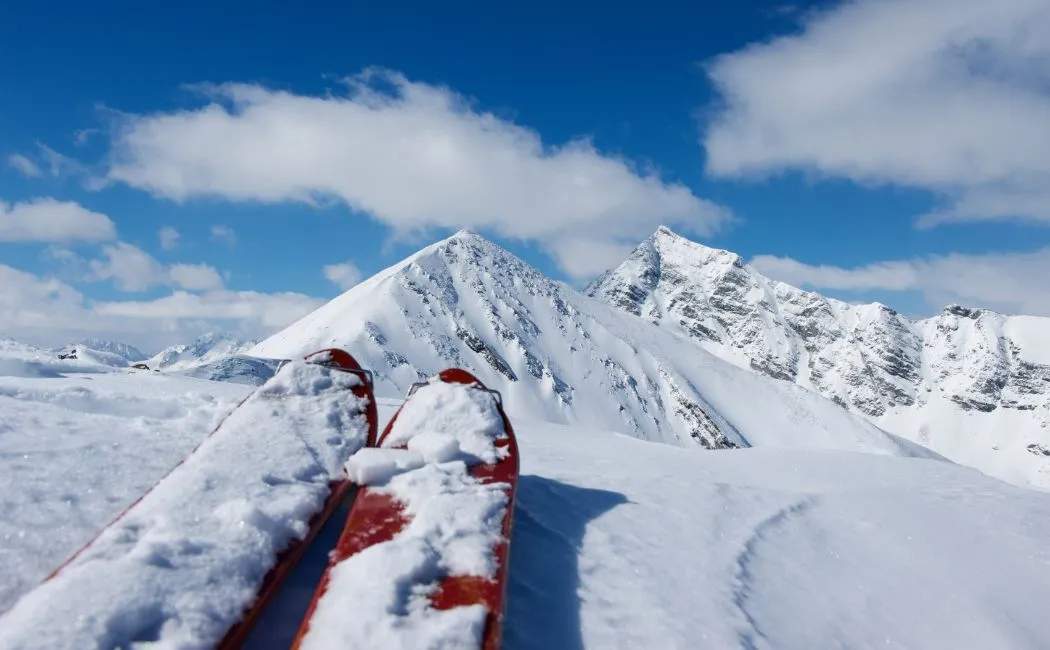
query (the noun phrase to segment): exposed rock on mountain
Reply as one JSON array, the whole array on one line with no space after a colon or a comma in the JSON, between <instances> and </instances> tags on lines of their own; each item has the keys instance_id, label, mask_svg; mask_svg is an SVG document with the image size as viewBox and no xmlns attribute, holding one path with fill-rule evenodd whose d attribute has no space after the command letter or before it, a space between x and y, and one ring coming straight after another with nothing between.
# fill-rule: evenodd
<instances>
[{"instance_id":1,"label":"exposed rock on mountain","mask_svg":"<svg viewBox=\"0 0 1050 650\"><path fill-rule=\"evenodd\" d=\"M509 409L520 416L567 423L582 422L643 438L688 446L724 448L766 444L860 450L904 455L927 452L893 437L809 391L738 369L683 339L587 297L551 279L498 246L474 234L461 232L420 252L364 282L249 351L255 357L288 358L331 346L345 347L376 373L379 394L403 395L412 383L451 365L470 369L489 385L504 392Z\"/></svg>"},{"instance_id":2,"label":"exposed rock on mountain","mask_svg":"<svg viewBox=\"0 0 1050 650\"><path fill-rule=\"evenodd\" d=\"M930 319L912 321L882 304L852 305L766 278L735 254L694 243L662 227L621 264L590 285L585 293L688 339L736 365L809 388L897 434L923 443L948 456L1013 480L1050 485L1050 464L1023 453L1030 444L1050 444L1050 319L1000 314L952 305Z\"/></svg>"}]
</instances>

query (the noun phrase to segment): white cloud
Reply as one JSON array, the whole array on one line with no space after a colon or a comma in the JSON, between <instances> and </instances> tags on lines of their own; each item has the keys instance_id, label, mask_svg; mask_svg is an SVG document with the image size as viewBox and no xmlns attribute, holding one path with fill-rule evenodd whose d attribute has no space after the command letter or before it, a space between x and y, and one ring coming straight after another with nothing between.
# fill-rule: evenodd
<instances>
[{"instance_id":1,"label":"white cloud","mask_svg":"<svg viewBox=\"0 0 1050 650\"><path fill-rule=\"evenodd\" d=\"M211 241L222 242L232 246L236 245L237 241L237 237L233 229L222 225L213 225L211 228Z\"/></svg>"},{"instance_id":2,"label":"white cloud","mask_svg":"<svg viewBox=\"0 0 1050 650\"><path fill-rule=\"evenodd\" d=\"M1050 247L1032 252L1024 253L994 253L975 255L954 254L909 260L883 262L852 268L805 264L792 259L769 256L757 256L750 263L763 274L796 286L846 291L917 291L922 293L931 308L938 309L949 303L986 307L1000 312L1050 316Z\"/></svg>"},{"instance_id":3,"label":"white cloud","mask_svg":"<svg viewBox=\"0 0 1050 650\"><path fill-rule=\"evenodd\" d=\"M128 117L114 135L107 177L177 201L200 196L216 196L237 201L316 203L336 199L391 226L400 238L435 227L487 229L506 237L538 241L575 275L592 275L621 260L590 251L611 252L617 243L635 243L664 222L699 235L709 234L730 217L726 210L696 196L684 185L667 182L619 157L600 153L589 141L577 140L556 147L544 143L536 132L474 108L468 100L446 88L411 81L394 72L373 70L349 80L346 96L303 96L252 85L232 84L209 88L212 104L193 110ZM571 238L587 251L568 250L557 242Z\"/></svg>"},{"instance_id":4,"label":"white cloud","mask_svg":"<svg viewBox=\"0 0 1050 650\"><path fill-rule=\"evenodd\" d=\"M268 294L246 291L228 291L224 290L198 294L176 291L171 296L149 301L127 301L100 303L95 307L97 312L104 315L161 321L181 319L238 320L252 322L269 331L285 326L319 307L325 301L295 293Z\"/></svg>"},{"instance_id":5,"label":"white cloud","mask_svg":"<svg viewBox=\"0 0 1050 650\"><path fill-rule=\"evenodd\" d=\"M168 285L192 291L211 291L223 288L223 279L216 269L206 264L176 264L166 267L146 252L124 241L102 247L102 257L88 261L90 271L85 280L90 281L102 281L111 280L119 290L127 292L141 292L157 285Z\"/></svg>"},{"instance_id":6,"label":"white cloud","mask_svg":"<svg viewBox=\"0 0 1050 650\"><path fill-rule=\"evenodd\" d=\"M99 281L112 280L119 290L129 292L144 291L157 284L165 284L168 280L168 276L163 266L148 253L130 244L123 242L117 242L102 248L103 259L90 260L89 265L92 273L88 280Z\"/></svg>"},{"instance_id":7,"label":"white cloud","mask_svg":"<svg viewBox=\"0 0 1050 650\"><path fill-rule=\"evenodd\" d=\"M809 17L800 33L757 44L715 59L707 69L723 101L704 136L709 174L722 177L758 175L789 169L807 170L866 183L888 183L935 191L946 204L920 222L927 226L945 221L1018 217L1050 221L1050 4L1045 0L855 0Z\"/></svg>"},{"instance_id":8,"label":"white cloud","mask_svg":"<svg viewBox=\"0 0 1050 650\"><path fill-rule=\"evenodd\" d=\"M13 242L98 242L116 239L116 229L111 219L103 214L91 211L73 202L61 202L51 198L40 198L11 205L0 201L0 241Z\"/></svg>"},{"instance_id":9,"label":"white cloud","mask_svg":"<svg viewBox=\"0 0 1050 650\"><path fill-rule=\"evenodd\" d=\"M174 228L169 226L165 226L158 232L158 236L161 248L164 250L174 250L178 245L179 240L181 236L179 232Z\"/></svg>"},{"instance_id":10,"label":"white cloud","mask_svg":"<svg viewBox=\"0 0 1050 650\"><path fill-rule=\"evenodd\" d=\"M350 261L343 263L324 266L323 271L326 278L344 291L348 290L360 282L363 273Z\"/></svg>"},{"instance_id":11,"label":"white cloud","mask_svg":"<svg viewBox=\"0 0 1050 650\"><path fill-rule=\"evenodd\" d=\"M57 346L88 336L97 336L125 341L149 351L179 342L186 342L205 332L213 330L227 331L251 338L266 336L291 323L323 304L322 300L295 293L268 294L219 290L196 294L176 291L168 297L147 301L115 301L94 303L70 286L52 278L43 278L0 263L0 334L40 345Z\"/></svg>"},{"instance_id":12,"label":"white cloud","mask_svg":"<svg viewBox=\"0 0 1050 650\"><path fill-rule=\"evenodd\" d=\"M223 279L213 267L203 264L174 264L168 270L168 276L172 284L190 291L210 291L221 289L224 284Z\"/></svg>"},{"instance_id":13,"label":"white cloud","mask_svg":"<svg viewBox=\"0 0 1050 650\"><path fill-rule=\"evenodd\" d=\"M42 171L32 160L25 156L20 154L13 154L8 157L8 164L13 167L26 176L34 178L42 176Z\"/></svg>"}]
</instances>

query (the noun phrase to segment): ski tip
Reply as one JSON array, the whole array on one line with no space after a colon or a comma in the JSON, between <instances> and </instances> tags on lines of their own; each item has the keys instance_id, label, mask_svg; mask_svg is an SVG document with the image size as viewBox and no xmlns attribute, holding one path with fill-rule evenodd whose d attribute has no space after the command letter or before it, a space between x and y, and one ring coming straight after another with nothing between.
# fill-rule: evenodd
<instances>
[{"instance_id":1,"label":"ski tip","mask_svg":"<svg viewBox=\"0 0 1050 650\"><path fill-rule=\"evenodd\" d=\"M450 368L440 371L437 376L440 380L446 383L455 383L469 385L477 385L484 388L484 384L469 372L460 368Z\"/></svg>"},{"instance_id":2,"label":"ski tip","mask_svg":"<svg viewBox=\"0 0 1050 650\"><path fill-rule=\"evenodd\" d=\"M361 370L362 367L359 363L351 354L344 350L337 348L329 348L316 351L310 354L306 355L305 360L311 363L315 363L321 365L338 367L347 370Z\"/></svg>"}]
</instances>

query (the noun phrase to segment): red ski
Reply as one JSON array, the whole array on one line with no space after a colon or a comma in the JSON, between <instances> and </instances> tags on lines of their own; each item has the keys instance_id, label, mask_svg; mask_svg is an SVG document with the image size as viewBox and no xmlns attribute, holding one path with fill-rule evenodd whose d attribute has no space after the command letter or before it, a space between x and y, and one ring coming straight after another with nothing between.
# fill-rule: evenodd
<instances>
[{"instance_id":1,"label":"red ski","mask_svg":"<svg viewBox=\"0 0 1050 650\"><path fill-rule=\"evenodd\" d=\"M469 449L485 449L474 443L483 438L458 438L459 458L467 457L464 481L490 496L497 492L502 504L493 517L486 518L495 529L481 539L494 539L487 559L494 568L488 575L448 574L412 587L413 593L424 593L430 610L438 613L476 606L460 612L478 612L477 605L483 608L484 620L471 619L472 631L465 636L478 641L478 650L496 650L500 647L511 528L519 464L517 443L499 393L484 386L476 377L461 369L447 369L427 383L414 385L403 405L386 426L375 453L382 455L386 450L413 449L413 437L430 437L415 447L425 450L445 449L447 440L463 431L440 431L444 428L476 426L469 418L476 413L477 431L490 430L491 447L478 457L465 452ZM407 505L391 494L389 486L361 486L353 503L343 531L297 635L293 648L306 648L324 645L322 634L332 643L356 643L355 647L372 647L383 635L369 631L376 626L376 621L360 620L366 613L356 610L351 598L346 598L346 581L356 575L343 570L356 555L359 568L379 550L373 547L406 539L412 519L406 511ZM402 479L426 466L417 452L401 472ZM399 417L404 420L406 409L412 411L405 426L398 427ZM403 632L405 620L391 625L394 632ZM461 413L441 413L462 404ZM350 585L351 592L368 589ZM368 549L371 554L363 560L360 554ZM428 408L434 408L433 417L426 417ZM339 627L336 633L326 627ZM372 579L387 579L384 574ZM442 457L435 464L448 460Z\"/></svg>"},{"instance_id":2,"label":"red ski","mask_svg":"<svg viewBox=\"0 0 1050 650\"><path fill-rule=\"evenodd\" d=\"M314 541L323 526L352 496L354 486L343 472L342 476L329 482L327 495L321 508L310 516L307 534L301 539L292 539L278 555L274 565L265 576L254 600L215 647L225 649L240 648L263 612ZM147 506L151 498L170 489L171 482L180 483L174 475L185 471L192 463L191 459L200 454L204 445L231 438L219 438L225 433L240 439L250 438L251 431L239 419L244 413L253 409L260 413L276 412L283 398L279 391L271 394L264 393L272 382L268 382L251 393L234 407L202 442L159 481L127 507L94 539L79 550L44 580L50 586L79 578L64 575L66 569L109 532L123 525L125 519L134 517L140 505ZM338 382L359 399L359 406L348 406L344 415L364 419L365 445L374 447L377 437L377 413L371 372L363 369L349 353L339 349L328 349L316 352L306 357L307 362L359 376L360 382ZM103 611L100 616L120 615L105 610L105 603L94 603L90 606ZM279 382L283 376L283 365L274 376Z\"/></svg>"},{"instance_id":3,"label":"red ski","mask_svg":"<svg viewBox=\"0 0 1050 650\"><path fill-rule=\"evenodd\" d=\"M274 598L313 542L320 530L347 499L352 498L353 483L345 477L330 483L330 493L322 509L311 518L307 537L292 544L279 555L276 564L266 577L251 608L247 611L241 621L232 627L217 647L220 650L233 650L242 646L262 614ZM371 372L362 368L353 356L342 349L332 348L318 351L306 356L306 361L358 375L364 381L350 390L355 396L367 399L366 415L368 423L368 435L366 446L375 447L378 424L377 409L373 392L373 380Z\"/></svg>"}]
</instances>

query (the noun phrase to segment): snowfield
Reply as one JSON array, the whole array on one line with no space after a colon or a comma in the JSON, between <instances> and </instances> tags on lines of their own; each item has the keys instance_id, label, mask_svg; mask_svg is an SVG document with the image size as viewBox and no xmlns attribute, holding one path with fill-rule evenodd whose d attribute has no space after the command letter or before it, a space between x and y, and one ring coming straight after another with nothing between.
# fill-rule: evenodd
<instances>
[{"instance_id":1,"label":"snowfield","mask_svg":"<svg viewBox=\"0 0 1050 650\"><path fill-rule=\"evenodd\" d=\"M40 349L0 340L0 608L0 612L8 610L19 596L32 588L190 452L217 423L248 392L245 386L180 378L171 378L129 369L117 370L82 360L60 361Z\"/></svg>"},{"instance_id":2,"label":"snowfield","mask_svg":"<svg viewBox=\"0 0 1050 650\"><path fill-rule=\"evenodd\" d=\"M510 650L564 648L1041 648L1050 647L1050 544L1050 494L1011 486L973 470L934 458L773 446L713 451L660 444L577 425L559 425L514 415L522 463L512 540L504 645ZM250 390L246 386L92 366L59 365L7 346L0 393L0 648L23 648L16 634L27 621L18 611L47 595L37 584L207 436L215 422ZM92 599L126 591L151 598L164 591L160 583L122 584L139 574L114 573L98 592L67 600L66 616L77 616L77 607L98 607ZM157 499L157 512L176 522L212 515L207 502ZM120 629L151 629L144 611L129 609ZM397 402L382 401L380 425L393 414ZM49 647L91 647L82 643L51 638ZM113 546L114 561L135 549ZM236 564L215 579L236 575Z\"/></svg>"},{"instance_id":3,"label":"snowfield","mask_svg":"<svg viewBox=\"0 0 1050 650\"><path fill-rule=\"evenodd\" d=\"M57 575L19 600L0 623L0 648L121 647L149 640L168 647L208 647L217 643L252 602L258 587L283 547L307 534L309 518L320 510L347 457L364 444L368 432L363 403L349 391L362 380L351 374L296 360L229 414L222 427Z\"/></svg>"}]
</instances>

